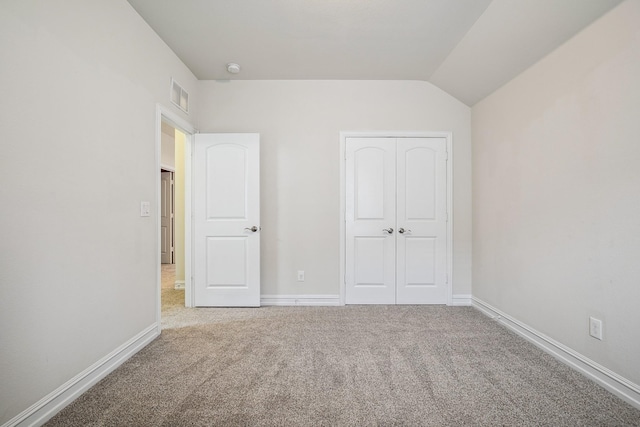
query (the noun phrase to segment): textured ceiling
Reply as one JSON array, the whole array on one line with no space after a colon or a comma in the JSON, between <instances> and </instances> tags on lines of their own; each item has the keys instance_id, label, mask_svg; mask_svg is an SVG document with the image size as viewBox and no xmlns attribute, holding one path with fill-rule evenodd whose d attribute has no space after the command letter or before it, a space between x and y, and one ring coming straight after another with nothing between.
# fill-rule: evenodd
<instances>
[{"instance_id":1,"label":"textured ceiling","mask_svg":"<svg viewBox=\"0 0 640 427\"><path fill-rule=\"evenodd\" d=\"M472 105L507 82L621 1L619 0L184 0L127 0L200 80L235 79L346 79L419 80L430 81L468 105ZM233 75L225 71L228 62L240 63L241 74Z\"/></svg>"}]
</instances>

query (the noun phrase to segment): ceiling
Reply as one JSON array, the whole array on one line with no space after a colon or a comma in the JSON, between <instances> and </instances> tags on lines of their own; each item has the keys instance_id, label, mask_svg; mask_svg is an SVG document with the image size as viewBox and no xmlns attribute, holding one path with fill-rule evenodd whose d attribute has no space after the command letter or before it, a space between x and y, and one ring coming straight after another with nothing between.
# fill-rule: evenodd
<instances>
[{"instance_id":1,"label":"ceiling","mask_svg":"<svg viewBox=\"0 0 640 427\"><path fill-rule=\"evenodd\" d=\"M183 0L127 0L200 80L257 79L343 79L370 80L427 80L470 106L494 91L546 55L622 0ZM240 63L241 73L233 75L227 72L226 64L230 62Z\"/></svg>"}]
</instances>

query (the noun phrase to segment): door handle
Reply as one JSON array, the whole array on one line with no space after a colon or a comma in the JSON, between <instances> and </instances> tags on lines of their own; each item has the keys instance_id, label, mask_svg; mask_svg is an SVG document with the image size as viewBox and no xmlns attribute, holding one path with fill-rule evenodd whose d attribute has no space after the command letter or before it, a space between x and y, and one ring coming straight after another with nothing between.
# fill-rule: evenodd
<instances>
[{"instance_id":1,"label":"door handle","mask_svg":"<svg viewBox=\"0 0 640 427\"><path fill-rule=\"evenodd\" d=\"M392 234L394 230L394 229L390 227L389 229L385 229L381 230L388 233L388 234Z\"/></svg>"},{"instance_id":2,"label":"door handle","mask_svg":"<svg viewBox=\"0 0 640 427\"><path fill-rule=\"evenodd\" d=\"M244 228L244 230L248 230L254 232L256 232L262 228L260 226L260 228L256 226L252 226L251 228Z\"/></svg>"},{"instance_id":3,"label":"door handle","mask_svg":"<svg viewBox=\"0 0 640 427\"><path fill-rule=\"evenodd\" d=\"M405 232L407 233L411 233L411 230L409 229L405 230L404 228L401 228L397 231L401 234L404 234Z\"/></svg>"}]
</instances>

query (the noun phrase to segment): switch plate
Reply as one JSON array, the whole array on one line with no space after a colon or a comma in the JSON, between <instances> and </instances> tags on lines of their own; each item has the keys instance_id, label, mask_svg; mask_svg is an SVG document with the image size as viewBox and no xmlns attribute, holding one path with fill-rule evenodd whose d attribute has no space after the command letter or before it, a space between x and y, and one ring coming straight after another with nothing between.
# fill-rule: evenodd
<instances>
[{"instance_id":1,"label":"switch plate","mask_svg":"<svg viewBox=\"0 0 640 427\"><path fill-rule=\"evenodd\" d=\"M603 338L603 325L601 320L590 316L589 321L589 330L590 336L591 336L597 339L602 340Z\"/></svg>"},{"instance_id":2,"label":"switch plate","mask_svg":"<svg viewBox=\"0 0 640 427\"><path fill-rule=\"evenodd\" d=\"M305 272L303 270L299 270L297 273L297 279L300 283L301 282L305 281Z\"/></svg>"},{"instance_id":3,"label":"switch plate","mask_svg":"<svg viewBox=\"0 0 640 427\"><path fill-rule=\"evenodd\" d=\"M141 201L140 208L140 216L143 217L149 217L150 215L150 202L146 201Z\"/></svg>"}]
</instances>

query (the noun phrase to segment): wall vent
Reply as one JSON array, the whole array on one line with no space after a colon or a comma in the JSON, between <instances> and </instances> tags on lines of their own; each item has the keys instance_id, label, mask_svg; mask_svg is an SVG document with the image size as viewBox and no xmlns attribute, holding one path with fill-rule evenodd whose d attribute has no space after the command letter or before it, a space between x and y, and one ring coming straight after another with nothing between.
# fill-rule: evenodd
<instances>
[{"instance_id":1,"label":"wall vent","mask_svg":"<svg viewBox=\"0 0 640 427\"><path fill-rule=\"evenodd\" d=\"M189 97L188 92L172 78L171 80L170 95L170 99L172 103L182 110L187 113L189 112Z\"/></svg>"}]
</instances>

